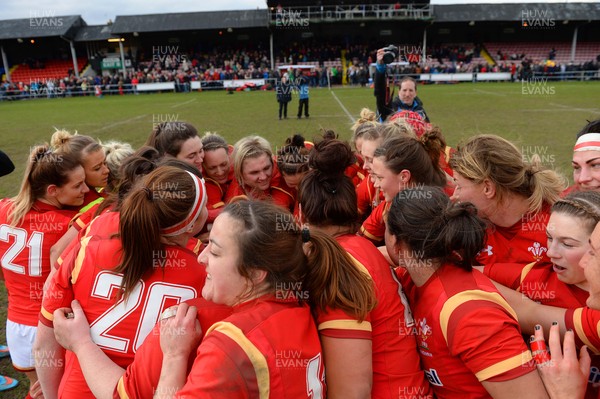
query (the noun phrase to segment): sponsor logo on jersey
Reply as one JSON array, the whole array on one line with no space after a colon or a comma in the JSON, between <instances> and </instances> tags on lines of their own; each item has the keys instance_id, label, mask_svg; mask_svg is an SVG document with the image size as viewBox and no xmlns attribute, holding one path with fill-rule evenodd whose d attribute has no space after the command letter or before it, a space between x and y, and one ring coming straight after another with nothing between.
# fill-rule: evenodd
<instances>
[{"instance_id":1,"label":"sponsor logo on jersey","mask_svg":"<svg viewBox=\"0 0 600 399\"><path fill-rule=\"evenodd\" d=\"M444 386L436 370L432 368L428 370L424 370L425 375L428 380L430 384L437 386Z\"/></svg>"}]
</instances>

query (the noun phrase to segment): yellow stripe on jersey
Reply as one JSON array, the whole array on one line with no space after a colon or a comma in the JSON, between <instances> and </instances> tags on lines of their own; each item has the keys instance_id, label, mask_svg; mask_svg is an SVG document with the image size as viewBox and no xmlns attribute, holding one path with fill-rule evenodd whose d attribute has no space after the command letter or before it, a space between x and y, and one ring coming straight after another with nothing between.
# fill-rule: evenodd
<instances>
[{"instance_id":1,"label":"yellow stripe on jersey","mask_svg":"<svg viewBox=\"0 0 600 399\"><path fill-rule=\"evenodd\" d=\"M359 261L353 257L350 253L346 252L348 255L352 260L357 268L370 278L371 278L371 276L367 268Z\"/></svg>"},{"instance_id":2,"label":"yellow stripe on jersey","mask_svg":"<svg viewBox=\"0 0 600 399\"><path fill-rule=\"evenodd\" d=\"M200 250L202 247L202 242L199 240L198 240L192 251L193 251L194 254L199 255L200 251Z\"/></svg>"},{"instance_id":3,"label":"yellow stripe on jersey","mask_svg":"<svg viewBox=\"0 0 600 399\"><path fill-rule=\"evenodd\" d=\"M71 280L72 284L75 284L82 267L83 261L85 257L87 246L89 242L92 237L90 236L85 236L81 241L81 246L78 253L76 258L74 267L71 274Z\"/></svg>"},{"instance_id":4,"label":"yellow stripe on jersey","mask_svg":"<svg viewBox=\"0 0 600 399\"><path fill-rule=\"evenodd\" d=\"M40 311L43 317L50 321L53 321L53 313L48 312L44 307L41 307Z\"/></svg>"},{"instance_id":5,"label":"yellow stripe on jersey","mask_svg":"<svg viewBox=\"0 0 600 399\"><path fill-rule=\"evenodd\" d=\"M529 272L530 272L537 262L533 262L529 264L528 264L522 269L520 279L520 283L522 284L525 278ZM520 287L516 290L519 292L520 292Z\"/></svg>"},{"instance_id":6,"label":"yellow stripe on jersey","mask_svg":"<svg viewBox=\"0 0 600 399\"><path fill-rule=\"evenodd\" d=\"M372 328L371 323L366 321L360 322L356 320L332 320L321 323L318 327L318 330L332 329L341 330L354 330L367 331L371 332Z\"/></svg>"},{"instance_id":7,"label":"yellow stripe on jersey","mask_svg":"<svg viewBox=\"0 0 600 399\"><path fill-rule=\"evenodd\" d=\"M502 296L498 293L482 291L483 290L468 290L459 293L453 296L446 301L443 306L440 313L440 326L446 342L448 345L447 331L449 320L451 315L456 308L470 300L486 300L497 304L501 306L518 321L518 317L514 311Z\"/></svg>"},{"instance_id":8,"label":"yellow stripe on jersey","mask_svg":"<svg viewBox=\"0 0 600 399\"><path fill-rule=\"evenodd\" d=\"M270 188L277 190L286 194L287 195L292 199L294 199L294 196L292 194L285 190L279 187L273 186Z\"/></svg>"},{"instance_id":9,"label":"yellow stripe on jersey","mask_svg":"<svg viewBox=\"0 0 600 399\"><path fill-rule=\"evenodd\" d=\"M375 241L380 241L384 238L375 236L368 232L362 225L360 230L363 235L368 238Z\"/></svg>"},{"instance_id":10,"label":"yellow stripe on jersey","mask_svg":"<svg viewBox=\"0 0 600 399\"><path fill-rule=\"evenodd\" d=\"M260 399L268 399L270 395L270 377L268 365L265 356L260 351L244 334L241 329L228 322L217 322L210 327L205 335L208 335L211 331L215 330L231 338L245 352L252 364L256 375Z\"/></svg>"},{"instance_id":11,"label":"yellow stripe on jersey","mask_svg":"<svg viewBox=\"0 0 600 399\"><path fill-rule=\"evenodd\" d=\"M129 399L129 397L126 391L124 384L124 379L125 378L121 377L118 382L116 389L118 394L121 399Z\"/></svg>"},{"instance_id":12,"label":"yellow stripe on jersey","mask_svg":"<svg viewBox=\"0 0 600 399\"><path fill-rule=\"evenodd\" d=\"M530 362L532 359L531 353L528 350L526 351L488 367L474 374L480 382L494 377L503 373L514 369Z\"/></svg>"},{"instance_id":13,"label":"yellow stripe on jersey","mask_svg":"<svg viewBox=\"0 0 600 399\"><path fill-rule=\"evenodd\" d=\"M212 206L213 209L215 209L225 206L225 204L222 200L221 202L218 202L213 205Z\"/></svg>"},{"instance_id":14,"label":"yellow stripe on jersey","mask_svg":"<svg viewBox=\"0 0 600 399\"><path fill-rule=\"evenodd\" d=\"M573 323L575 330L575 332L584 344L588 346L588 348L594 352L594 354L600 354L599 349L592 345L585 332L582 325L583 308L579 308L574 311L573 316ZM600 329L597 325L597 330L600 337Z\"/></svg>"}]
</instances>

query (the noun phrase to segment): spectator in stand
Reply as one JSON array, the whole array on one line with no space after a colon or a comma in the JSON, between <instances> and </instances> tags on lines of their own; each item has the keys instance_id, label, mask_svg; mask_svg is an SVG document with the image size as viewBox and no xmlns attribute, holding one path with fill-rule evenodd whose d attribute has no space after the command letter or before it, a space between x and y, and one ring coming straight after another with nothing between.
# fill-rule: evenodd
<instances>
[{"instance_id":1,"label":"spectator in stand","mask_svg":"<svg viewBox=\"0 0 600 399\"><path fill-rule=\"evenodd\" d=\"M277 99L279 106L279 120L282 120L282 114L284 118L287 119L287 110L288 104L292 98L292 86L289 81L289 77L288 73L285 73L276 87L276 93Z\"/></svg>"},{"instance_id":2,"label":"spectator in stand","mask_svg":"<svg viewBox=\"0 0 600 399\"><path fill-rule=\"evenodd\" d=\"M374 89L377 102L377 107L381 121L385 121L389 115L403 110L412 111L418 113L426 122L430 121L423 107L423 103L417 96L417 83L412 77L404 77L400 82L400 86L397 98L392 98L393 90L391 93L387 84L386 66L383 62L384 49L378 49L377 54L376 70L374 81Z\"/></svg>"}]
</instances>

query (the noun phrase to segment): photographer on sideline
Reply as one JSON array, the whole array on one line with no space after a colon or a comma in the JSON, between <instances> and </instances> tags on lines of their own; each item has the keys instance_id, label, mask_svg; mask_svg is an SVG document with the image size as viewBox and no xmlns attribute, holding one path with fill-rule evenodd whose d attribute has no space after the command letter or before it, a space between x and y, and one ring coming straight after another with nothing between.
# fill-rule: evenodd
<instances>
[{"instance_id":1,"label":"photographer on sideline","mask_svg":"<svg viewBox=\"0 0 600 399\"><path fill-rule=\"evenodd\" d=\"M400 89L397 97L393 98L393 91L387 86L386 66L395 60L398 56L398 48L391 45L377 50L377 55L376 70L374 80L374 94L376 97L377 108L381 121L385 121L388 116L398 112L406 110L415 112L422 116L425 121L429 123L429 119L423 107L423 103L417 96L417 83L412 77L404 76L400 82Z\"/></svg>"}]
</instances>

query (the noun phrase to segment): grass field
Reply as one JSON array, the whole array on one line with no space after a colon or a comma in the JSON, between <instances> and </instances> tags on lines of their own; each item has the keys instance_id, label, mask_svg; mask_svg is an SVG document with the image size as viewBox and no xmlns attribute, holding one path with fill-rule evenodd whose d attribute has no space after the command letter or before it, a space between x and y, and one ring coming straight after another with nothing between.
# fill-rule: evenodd
<instances>
[{"instance_id":1,"label":"grass field","mask_svg":"<svg viewBox=\"0 0 600 399\"><path fill-rule=\"evenodd\" d=\"M352 121L363 107L375 108L372 88L336 88L331 91L327 89L313 89L310 93L310 118L298 120L294 116L297 109L297 97L289 104L288 120L279 121L277 117L277 104L274 92L238 92L229 96L224 91L181 94L163 94L33 100L0 103L0 149L8 153L18 167L16 171L0 180L0 198L17 194L30 146L48 141L55 127L86 134L104 141L112 139L130 142L135 148L142 144L152 129L153 123L178 120L193 123L200 132L217 131L231 143L248 134L259 134L268 139L274 147L282 144L286 137L299 132L309 140L318 135L320 128L332 128L343 138L349 138ZM418 92L432 121L441 127L450 145L455 146L462 139L478 133L494 133L514 141L528 159L537 152L544 162L571 177L570 163L575 134L589 120L600 118L600 82L548 82L542 87L536 88L518 83L490 83L419 86ZM0 342L5 342L4 332L6 301L4 287L0 283ZM22 383L20 389L2 393L2 398L23 397L27 385ZM17 376L7 359L0 361L0 374Z\"/></svg>"}]
</instances>

